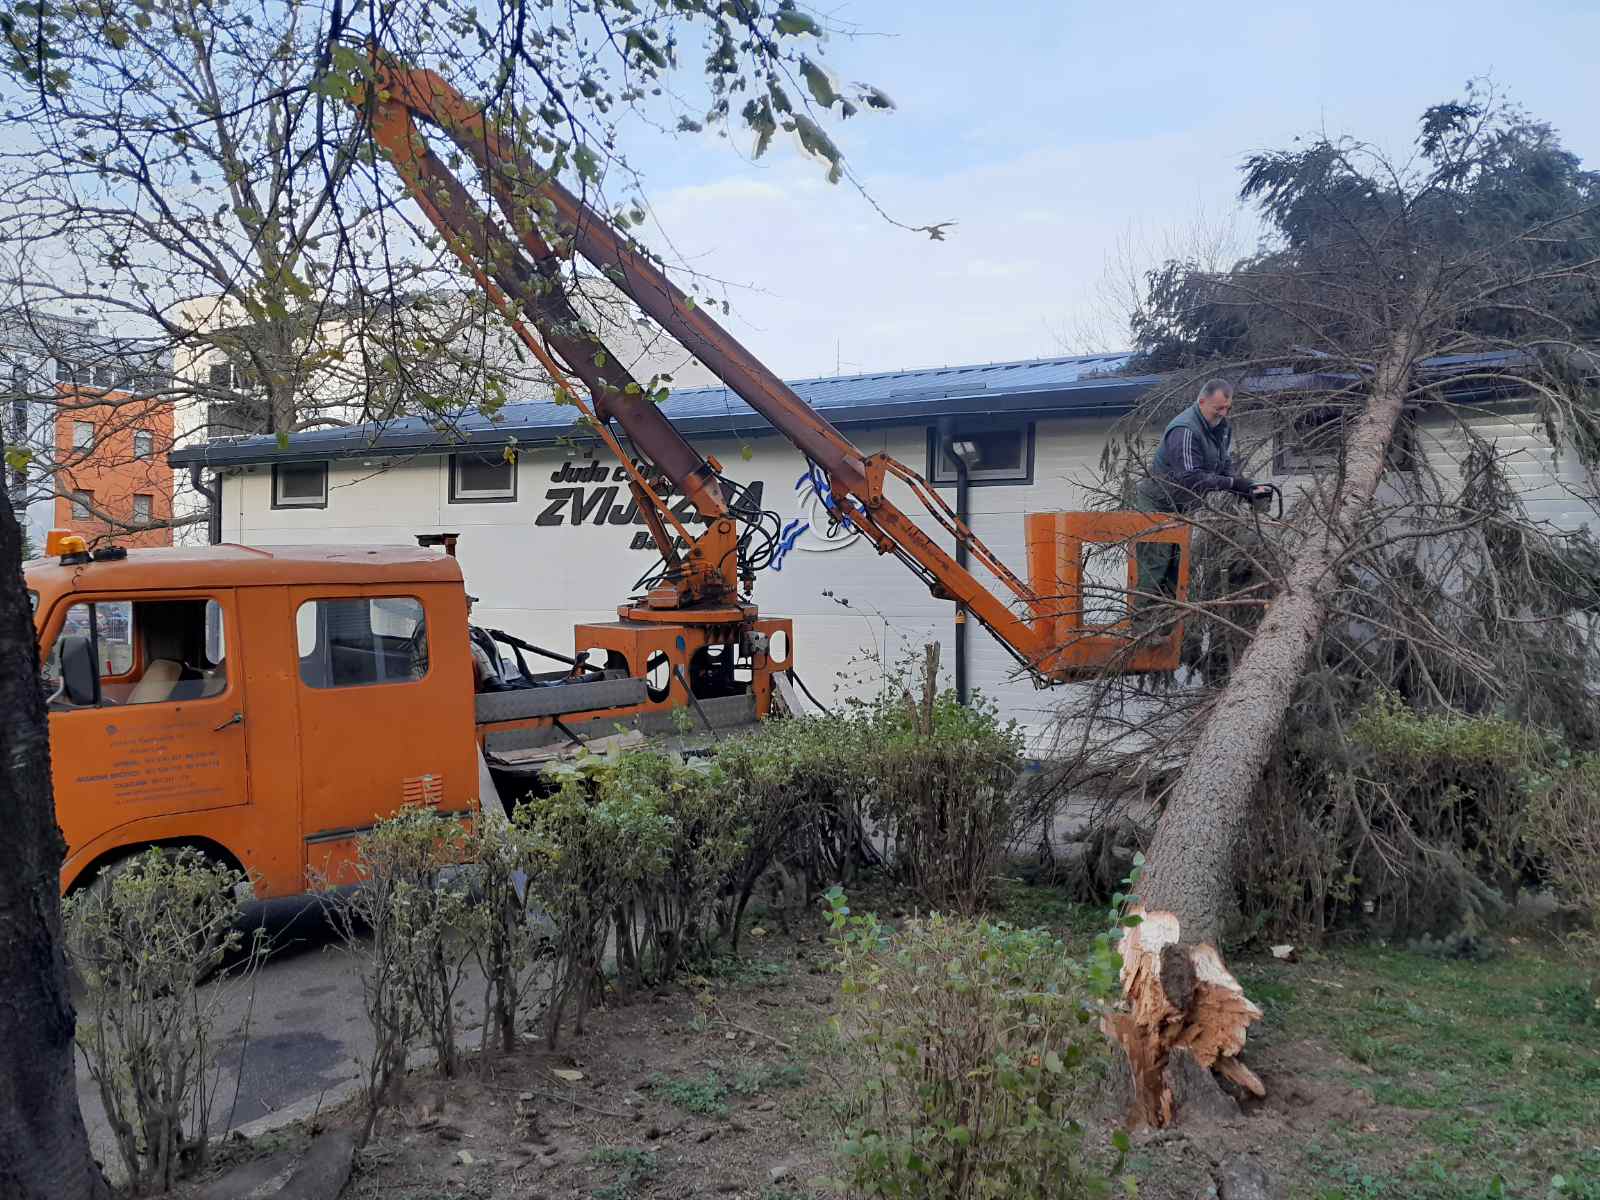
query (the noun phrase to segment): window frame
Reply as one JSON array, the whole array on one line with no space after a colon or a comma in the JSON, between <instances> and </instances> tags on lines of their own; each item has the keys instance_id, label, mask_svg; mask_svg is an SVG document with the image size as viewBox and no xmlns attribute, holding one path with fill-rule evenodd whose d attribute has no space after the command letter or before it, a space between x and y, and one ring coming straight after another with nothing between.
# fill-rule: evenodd
<instances>
[{"instance_id":1,"label":"window frame","mask_svg":"<svg viewBox=\"0 0 1600 1200\"><path fill-rule=\"evenodd\" d=\"M461 487L459 467L462 460L471 458L481 460L490 459L491 455L468 451L448 455L449 484L448 493L448 504L501 503L515 503L518 496L518 462L514 459L509 461L501 459L509 469L510 482L508 491L492 493L475 490L466 490Z\"/></svg>"},{"instance_id":2,"label":"window frame","mask_svg":"<svg viewBox=\"0 0 1600 1200\"><path fill-rule=\"evenodd\" d=\"M327 461L294 463L276 463L272 465L271 496L271 508L275 510L327 509L330 488L329 465ZM320 468L322 483L320 496L317 500L293 498L285 500L282 495L280 472L286 468L293 470L311 468Z\"/></svg>"},{"instance_id":3,"label":"window frame","mask_svg":"<svg viewBox=\"0 0 1600 1200\"><path fill-rule=\"evenodd\" d=\"M935 488L953 488L959 486L959 472L942 470L943 447L946 442L959 439L963 433L977 434L1018 433L1023 439L1020 467L1013 469L968 471L968 487L1009 486L1027 486L1033 483L1035 474L1036 422L1029 419L1009 419L978 416L965 418L958 418L928 427L927 436L926 477Z\"/></svg>"},{"instance_id":4,"label":"window frame","mask_svg":"<svg viewBox=\"0 0 1600 1200\"><path fill-rule=\"evenodd\" d=\"M133 433L133 454L136 459L154 458L155 454L155 436L153 431L140 429L135 429ZM145 444L141 450L141 442Z\"/></svg>"},{"instance_id":5,"label":"window frame","mask_svg":"<svg viewBox=\"0 0 1600 1200\"><path fill-rule=\"evenodd\" d=\"M420 594L395 593L380 595L355 595L341 594L302 596L294 606L291 618L294 628L297 664L296 675L301 687L317 692L332 692L365 688L414 685L424 683L431 677L433 664L430 622L426 603ZM372 608L383 601L406 601L416 605L419 626L422 632L423 669L421 673L398 678L376 678L357 682L317 683L306 676L306 661L314 655L328 660L328 648L324 644L324 624L320 606L332 604L361 603L368 605L368 630L372 628ZM312 615L313 640L311 653L302 653L300 643L300 614L309 606L318 606Z\"/></svg>"},{"instance_id":6,"label":"window frame","mask_svg":"<svg viewBox=\"0 0 1600 1200\"><path fill-rule=\"evenodd\" d=\"M71 446L72 450L93 451L96 441L96 426L94 421L74 419L72 423L72 433ZM85 428L87 432L87 436L79 440Z\"/></svg>"},{"instance_id":7,"label":"window frame","mask_svg":"<svg viewBox=\"0 0 1600 1200\"><path fill-rule=\"evenodd\" d=\"M132 495L131 522L135 524L150 525L155 519L153 502L154 498L153 494L143 493L136 493ZM139 503L142 499L145 503L145 512L142 517L139 513Z\"/></svg>"},{"instance_id":8,"label":"window frame","mask_svg":"<svg viewBox=\"0 0 1600 1200\"><path fill-rule=\"evenodd\" d=\"M68 493L70 518L74 520L91 520L96 519L92 509L94 501L94 491L85 489L74 489Z\"/></svg>"}]
</instances>

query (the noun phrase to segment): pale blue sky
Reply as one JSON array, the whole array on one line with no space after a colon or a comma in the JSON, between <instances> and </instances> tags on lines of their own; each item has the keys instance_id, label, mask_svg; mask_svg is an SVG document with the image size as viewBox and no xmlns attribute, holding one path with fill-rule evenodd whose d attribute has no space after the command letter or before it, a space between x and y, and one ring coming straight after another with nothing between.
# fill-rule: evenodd
<instances>
[{"instance_id":1,"label":"pale blue sky","mask_svg":"<svg viewBox=\"0 0 1600 1200\"><path fill-rule=\"evenodd\" d=\"M1103 296L1108 266L1155 257L1204 213L1209 226L1227 222L1242 156L1317 129L1353 134L1404 154L1424 106L1460 94L1468 77L1486 74L1536 115L1557 125L1570 149L1600 165L1600 2L1444 0L1261 5L1237 2L1007 3L989 10L951 0L852 0L826 10L863 34L829 39L825 59L840 79L868 79L895 97L897 113L863 115L831 129L866 186L895 216L911 223L958 221L945 244L891 229L847 185L831 188L786 145L752 165L712 138L636 141L631 150L674 247L699 269L735 283L733 329L777 370L792 375L1029 357L1060 352L1090 328L1115 341ZM1234 231L1247 244L1253 232L1246 219Z\"/></svg>"}]
</instances>

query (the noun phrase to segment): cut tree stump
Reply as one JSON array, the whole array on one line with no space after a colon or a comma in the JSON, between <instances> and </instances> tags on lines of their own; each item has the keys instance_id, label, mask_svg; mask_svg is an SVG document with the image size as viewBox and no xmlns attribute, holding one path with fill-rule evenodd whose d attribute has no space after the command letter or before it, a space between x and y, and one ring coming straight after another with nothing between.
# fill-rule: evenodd
<instances>
[{"instance_id":1,"label":"cut tree stump","mask_svg":"<svg viewBox=\"0 0 1600 1200\"><path fill-rule=\"evenodd\" d=\"M1132 910L1143 922L1125 930L1120 946L1123 962L1121 979L1126 1011L1111 1014L1104 1021L1105 1032L1125 1050L1131 1077L1133 1124L1160 1128L1172 1124L1181 1106L1198 1109L1195 1115L1217 1117L1227 1114L1231 1104L1210 1073L1214 1071L1257 1098L1266 1096L1263 1082L1238 1057L1245 1044L1248 1026L1263 1016L1225 966L1214 945L1181 942L1178 917L1169 912ZM1174 1062L1175 1051L1186 1052Z\"/></svg>"}]
</instances>

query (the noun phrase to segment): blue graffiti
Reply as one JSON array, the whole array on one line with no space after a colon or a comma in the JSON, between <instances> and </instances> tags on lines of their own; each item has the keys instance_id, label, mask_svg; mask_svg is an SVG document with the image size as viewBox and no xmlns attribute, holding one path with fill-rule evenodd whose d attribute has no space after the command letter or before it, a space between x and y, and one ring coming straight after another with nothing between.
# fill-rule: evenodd
<instances>
[{"instance_id":1,"label":"blue graffiti","mask_svg":"<svg viewBox=\"0 0 1600 1200\"><path fill-rule=\"evenodd\" d=\"M772 558L770 569L776 572L781 572L784 560L792 551L797 540L810 529L810 523L795 517L784 525L780 534L779 544Z\"/></svg>"},{"instance_id":2,"label":"blue graffiti","mask_svg":"<svg viewBox=\"0 0 1600 1200\"><path fill-rule=\"evenodd\" d=\"M803 513L808 502L820 502L831 519L825 538L832 541L842 530L846 537L856 535L856 527L846 516L842 518L821 469L809 466L794 483L797 505ZM779 543L774 553L770 569L781 572L784 561L795 548L800 538L813 529L812 523L803 516L797 516L784 524L780 532Z\"/></svg>"}]
</instances>

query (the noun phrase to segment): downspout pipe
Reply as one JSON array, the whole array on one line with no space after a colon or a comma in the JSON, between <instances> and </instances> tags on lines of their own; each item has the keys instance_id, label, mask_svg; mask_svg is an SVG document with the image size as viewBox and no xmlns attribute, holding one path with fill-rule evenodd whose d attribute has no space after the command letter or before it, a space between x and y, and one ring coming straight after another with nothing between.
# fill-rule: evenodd
<instances>
[{"instance_id":1,"label":"downspout pipe","mask_svg":"<svg viewBox=\"0 0 1600 1200\"><path fill-rule=\"evenodd\" d=\"M208 543L212 545L220 544L222 540L222 523L220 478L215 487L208 487L204 482L204 470L200 464L190 464L190 482L194 490L208 501L208 516L207 523Z\"/></svg>"},{"instance_id":2,"label":"downspout pipe","mask_svg":"<svg viewBox=\"0 0 1600 1200\"><path fill-rule=\"evenodd\" d=\"M955 615L954 646L954 666L955 686L958 702L965 707L969 702L967 671L968 665L967 632L968 624L965 606L958 604ZM957 479L956 512L963 529L969 527L969 474L966 462L954 453L952 448L948 455L956 465ZM958 538L955 553L956 562L965 570L968 560L966 540Z\"/></svg>"}]
</instances>

